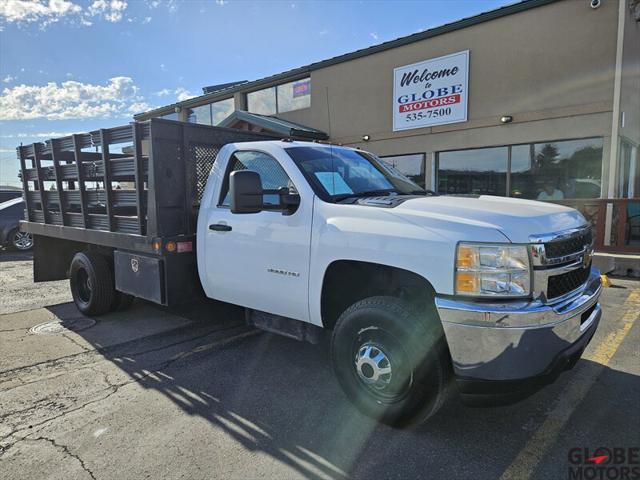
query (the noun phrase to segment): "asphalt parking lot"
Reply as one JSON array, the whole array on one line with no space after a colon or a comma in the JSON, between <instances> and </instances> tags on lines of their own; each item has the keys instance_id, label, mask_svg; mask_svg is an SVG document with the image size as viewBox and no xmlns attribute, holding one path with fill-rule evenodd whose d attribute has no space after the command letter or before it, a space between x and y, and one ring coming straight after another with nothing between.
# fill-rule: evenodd
<instances>
[{"instance_id":1,"label":"asphalt parking lot","mask_svg":"<svg viewBox=\"0 0 640 480\"><path fill-rule=\"evenodd\" d=\"M324 478L488 478L517 479L569 478L568 452L573 448L638 447L640 426L640 281L616 279L602 296L604 315L596 336L575 368L527 400L511 406L495 408L467 408L454 399L430 422L416 429L397 430L374 423L349 405L331 374L324 345L314 346L250 329L244 325L241 309L211 302L170 310L137 301L130 310L93 319L82 317L69 300L66 282L32 285L29 257L0 252L0 479L211 478L255 479Z\"/></svg>"}]
</instances>

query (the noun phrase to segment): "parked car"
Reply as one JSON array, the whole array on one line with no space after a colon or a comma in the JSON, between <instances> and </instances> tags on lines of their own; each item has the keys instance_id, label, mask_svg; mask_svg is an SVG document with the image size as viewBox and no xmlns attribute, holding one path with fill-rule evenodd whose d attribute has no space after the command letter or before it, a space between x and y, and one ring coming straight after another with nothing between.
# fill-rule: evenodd
<instances>
[{"instance_id":1,"label":"parked car","mask_svg":"<svg viewBox=\"0 0 640 480\"><path fill-rule=\"evenodd\" d=\"M0 203L0 245L7 245L19 251L29 251L33 246L33 238L31 234L26 232L19 231L19 222L24 218L25 204L24 200L19 197Z\"/></svg>"},{"instance_id":2,"label":"parked car","mask_svg":"<svg viewBox=\"0 0 640 480\"><path fill-rule=\"evenodd\" d=\"M0 187L0 203L2 203L12 199L17 198L22 196L22 190L14 188L8 187Z\"/></svg>"},{"instance_id":3,"label":"parked car","mask_svg":"<svg viewBox=\"0 0 640 480\"><path fill-rule=\"evenodd\" d=\"M428 192L368 152L339 146L271 138L257 133L158 119L65 139L19 148L23 167L35 157L55 162L53 151L71 163L51 167L23 168L28 183L68 180L79 186L60 193L29 191L29 221L22 226L37 236L34 281L69 279L75 305L85 315L97 315L123 308L132 295L166 305L190 301L202 290L207 297L245 307L248 324L300 340L318 342L323 331L331 332L330 356L334 371L347 396L366 414L394 426L419 422L434 414L454 388L469 402L513 401L549 382L576 363L599 325L601 284L599 271L591 266L593 240L590 226L578 211L561 205L493 196L463 197L441 196ZM131 153L116 154L82 151L95 144L96 138L135 144ZM107 190L87 191L85 182L103 181ZM115 181L130 181L135 190L109 188Z\"/></svg>"}]
</instances>

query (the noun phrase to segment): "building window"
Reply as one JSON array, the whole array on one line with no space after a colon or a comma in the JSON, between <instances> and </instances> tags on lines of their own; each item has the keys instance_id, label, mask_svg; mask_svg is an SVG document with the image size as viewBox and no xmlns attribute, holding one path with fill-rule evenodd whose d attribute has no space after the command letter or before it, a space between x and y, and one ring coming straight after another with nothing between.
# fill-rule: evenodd
<instances>
[{"instance_id":1,"label":"building window","mask_svg":"<svg viewBox=\"0 0 640 480\"><path fill-rule=\"evenodd\" d=\"M248 93L247 96L247 104L249 112L265 115L272 115L277 113L276 100L276 87L270 87L270 88Z\"/></svg>"},{"instance_id":2,"label":"building window","mask_svg":"<svg viewBox=\"0 0 640 480\"><path fill-rule=\"evenodd\" d=\"M599 198L601 194L601 178L603 142L601 138L537 143L528 145L520 145L511 147L511 196L530 199L549 200L584 198Z\"/></svg>"},{"instance_id":3,"label":"building window","mask_svg":"<svg viewBox=\"0 0 640 480\"><path fill-rule=\"evenodd\" d=\"M277 86L277 107L278 113L282 113L311 107L310 106L310 78L305 79L288 83Z\"/></svg>"},{"instance_id":4,"label":"building window","mask_svg":"<svg viewBox=\"0 0 640 480\"><path fill-rule=\"evenodd\" d=\"M442 152L438 154L438 192L444 194L481 194L505 196L507 191L508 148L503 146L498 148L488 148L448 152Z\"/></svg>"},{"instance_id":5,"label":"building window","mask_svg":"<svg viewBox=\"0 0 640 480\"><path fill-rule=\"evenodd\" d=\"M310 77L304 79L295 81L253 92L247 93L247 104L249 112L264 115L273 115L277 113L282 113L310 107L310 96L311 88Z\"/></svg>"},{"instance_id":6,"label":"building window","mask_svg":"<svg viewBox=\"0 0 640 480\"><path fill-rule=\"evenodd\" d=\"M484 194L543 200L556 200L582 198L598 198L601 194L601 178L603 142L601 137L577 140L557 141L439 153L437 157L438 191L444 194Z\"/></svg>"},{"instance_id":7,"label":"building window","mask_svg":"<svg viewBox=\"0 0 640 480\"><path fill-rule=\"evenodd\" d=\"M209 125L211 125L211 105L209 104L204 105L192 108L189 113L187 118L188 122Z\"/></svg>"},{"instance_id":8,"label":"building window","mask_svg":"<svg viewBox=\"0 0 640 480\"><path fill-rule=\"evenodd\" d=\"M234 99L232 98L227 99L212 103L191 108L189 111L188 122L209 125L217 125L234 111Z\"/></svg>"},{"instance_id":9,"label":"building window","mask_svg":"<svg viewBox=\"0 0 640 480\"><path fill-rule=\"evenodd\" d=\"M425 154L410 154L408 155L403 155L380 157L383 161L400 172L422 188L426 188L425 165Z\"/></svg>"},{"instance_id":10,"label":"building window","mask_svg":"<svg viewBox=\"0 0 640 480\"><path fill-rule=\"evenodd\" d=\"M234 98L229 98L227 99L212 103L211 106L212 114L211 112L212 125L216 126L220 124L223 120L233 113L235 109L235 102Z\"/></svg>"}]
</instances>

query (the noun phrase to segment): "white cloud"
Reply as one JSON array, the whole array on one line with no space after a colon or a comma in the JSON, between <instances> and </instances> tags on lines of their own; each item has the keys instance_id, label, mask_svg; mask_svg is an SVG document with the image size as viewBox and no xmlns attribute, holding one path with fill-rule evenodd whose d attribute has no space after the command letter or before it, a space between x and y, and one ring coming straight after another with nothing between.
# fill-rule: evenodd
<instances>
[{"instance_id":1,"label":"white cloud","mask_svg":"<svg viewBox=\"0 0 640 480\"><path fill-rule=\"evenodd\" d=\"M56 22L61 18L67 15L81 13L82 7L68 0L29 0L2 0L0 3L0 16L9 22L31 22L40 21L46 24Z\"/></svg>"},{"instance_id":2,"label":"white cloud","mask_svg":"<svg viewBox=\"0 0 640 480\"><path fill-rule=\"evenodd\" d=\"M142 21L143 24L147 24L151 22L152 21L152 17L150 16L146 16Z\"/></svg>"},{"instance_id":3,"label":"white cloud","mask_svg":"<svg viewBox=\"0 0 640 480\"><path fill-rule=\"evenodd\" d=\"M142 101L131 104L127 109L128 113L133 114L133 115L154 109L155 107L143 101Z\"/></svg>"},{"instance_id":4,"label":"white cloud","mask_svg":"<svg viewBox=\"0 0 640 480\"><path fill-rule=\"evenodd\" d=\"M17 79L17 77L9 75L6 75L3 79L2 81L5 83L9 83Z\"/></svg>"},{"instance_id":5,"label":"white cloud","mask_svg":"<svg viewBox=\"0 0 640 480\"><path fill-rule=\"evenodd\" d=\"M125 11L128 5L126 1L122 0L94 0L88 8L87 12L89 16L99 16L110 22L118 22L122 20L124 11Z\"/></svg>"},{"instance_id":6,"label":"white cloud","mask_svg":"<svg viewBox=\"0 0 640 480\"><path fill-rule=\"evenodd\" d=\"M374 40L378 40L379 38L378 34L374 32L370 33L370 35Z\"/></svg>"},{"instance_id":7,"label":"white cloud","mask_svg":"<svg viewBox=\"0 0 640 480\"><path fill-rule=\"evenodd\" d=\"M39 118L45 118L51 120L92 118L124 115L135 105L140 106L143 101L138 88L130 77L120 77L110 78L106 85L89 84L70 80L60 83L51 82L43 86L33 85L18 85L11 88L5 88L0 96L0 120L25 120Z\"/></svg>"},{"instance_id":8,"label":"white cloud","mask_svg":"<svg viewBox=\"0 0 640 480\"><path fill-rule=\"evenodd\" d=\"M79 0L0 0L0 19L10 23L25 24L38 22L42 28L64 19L86 26L91 26L94 18L100 18L108 22L118 22L123 20L128 5L126 0L92 0L90 4L83 6L82 2L74 3Z\"/></svg>"},{"instance_id":9,"label":"white cloud","mask_svg":"<svg viewBox=\"0 0 640 480\"><path fill-rule=\"evenodd\" d=\"M177 101L181 101L189 99L194 97L198 95L192 93L184 87L180 87L173 89L165 88L161 90L154 92L153 95L160 97L165 97L170 96L175 94Z\"/></svg>"},{"instance_id":10,"label":"white cloud","mask_svg":"<svg viewBox=\"0 0 640 480\"><path fill-rule=\"evenodd\" d=\"M215 0L216 4L220 6L223 6L229 2L226 0Z\"/></svg>"},{"instance_id":11,"label":"white cloud","mask_svg":"<svg viewBox=\"0 0 640 480\"><path fill-rule=\"evenodd\" d=\"M62 132L52 131L50 132L28 133L23 132L19 133L6 135L2 135L2 138L57 138L62 137L69 136L73 134L73 132Z\"/></svg>"},{"instance_id":12,"label":"white cloud","mask_svg":"<svg viewBox=\"0 0 640 480\"><path fill-rule=\"evenodd\" d=\"M180 88L176 89L174 93L177 95L177 100L180 101L186 100L192 98L196 96L183 87L178 87Z\"/></svg>"}]
</instances>

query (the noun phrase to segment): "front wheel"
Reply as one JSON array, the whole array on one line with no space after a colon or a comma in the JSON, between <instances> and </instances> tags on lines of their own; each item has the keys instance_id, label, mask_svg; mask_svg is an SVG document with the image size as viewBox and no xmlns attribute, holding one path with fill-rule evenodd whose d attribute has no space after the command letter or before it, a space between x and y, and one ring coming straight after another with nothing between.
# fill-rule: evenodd
<instances>
[{"instance_id":1,"label":"front wheel","mask_svg":"<svg viewBox=\"0 0 640 480\"><path fill-rule=\"evenodd\" d=\"M13 248L19 251L30 251L33 247L33 238L31 234L26 232L22 232L15 228L10 234L10 238L11 244Z\"/></svg>"},{"instance_id":2,"label":"front wheel","mask_svg":"<svg viewBox=\"0 0 640 480\"><path fill-rule=\"evenodd\" d=\"M445 400L450 368L443 332L438 317L433 318L434 312L420 312L404 300L392 297L379 296L365 299L354 304L340 316L332 337L331 352L332 365L340 384L351 401L364 413L385 423L396 426L403 426L422 422L436 413Z\"/></svg>"}]
</instances>

